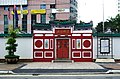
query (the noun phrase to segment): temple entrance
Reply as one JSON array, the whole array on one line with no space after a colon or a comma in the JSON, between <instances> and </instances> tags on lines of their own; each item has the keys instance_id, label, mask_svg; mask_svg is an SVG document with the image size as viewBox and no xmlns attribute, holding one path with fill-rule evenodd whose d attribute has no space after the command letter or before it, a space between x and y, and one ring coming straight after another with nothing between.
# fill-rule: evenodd
<instances>
[{"instance_id":1,"label":"temple entrance","mask_svg":"<svg viewBox=\"0 0 120 79\"><path fill-rule=\"evenodd\" d=\"M56 39L56 53L57 59L68 59L69 57L69 39Z\"/></svg>"}]
</instances>

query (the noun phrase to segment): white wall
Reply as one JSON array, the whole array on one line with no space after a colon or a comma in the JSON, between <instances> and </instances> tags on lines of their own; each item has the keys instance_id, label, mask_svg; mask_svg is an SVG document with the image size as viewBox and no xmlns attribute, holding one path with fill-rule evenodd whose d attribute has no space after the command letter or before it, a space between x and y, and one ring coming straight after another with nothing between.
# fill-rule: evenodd
<instances>
[{"instance_id":1,"label":"white wall","mask_svg":"<svg viewBox=\"0 0 120 79\"><path fill-rule=\"evenodd\" d=\"M93 37L93 59L96 59L97 53L97 37Z\"/></svg>"},{"instance_id":2,"label":"white wall","mask_svg":"<svg viewBox=\"0 0 120 79\"><path fill-rule=\"evenodd\" d=\"M5 49L5 44L7 40L4 38L0 38L0 59L3 59L7 52Z\"/></svg>"},{"instance_id":3,"label":"white wall","mask_svg":"<svg viewBox=\"0 0 120 79\"><path fill-rule=\"evenodd\" d=\"M116 59L120 59L120 37L113 37L113 58ZM97 37L93 37L93 58L96 59L97 51Z\"/></svg>"},{"instance_id":4,"label":"white wall","mask_svg":"<svg viewBox=\"0 0 120 79\"><path fill-rule=\"evenodd\" d=\"M17 38L18 47L17 48L17 52L16 50L15 55L19 55L20 57L20 59L33 59L33 41L31 37L30 38L26 38L22 37L24 38ZM0 38L0 59L3 59L4 57L7 53L7 51L5 49L5 44L7 40L6 38Z\"/></svg>"},{"instance_id":5,"label":"white wall","mask_svg":"<svg viewBox=\"0 0 120 79\"><path fill-rule=\"evenodd\" d=\"M16 50L15 54L20 55L20 59L33 59L33 38L31 37L27 38L23 37L24 38L17 38L18 47L17 48L17 52ZM114 58L116 59L120 59L120 37L114 37L113 40L113 50ZM0 59L3 59L4 57L7 53L7 51L5 49L5 44L7 40L6 38L2 38L1 36L0 41ZM97 38L95 37L93 37L93 58L96 59L97 51Z\"/></svg>"},{"instance_id":6,"label":"white wall","mask_svg":"<svg viewBox=\"0 0 120 79\"><path fill-rule=\"evenodd\" d=\"M114 37L113 40L113 50L114 58L116 59L120 59L120 37Z\"/></svg>"}]
</instances>

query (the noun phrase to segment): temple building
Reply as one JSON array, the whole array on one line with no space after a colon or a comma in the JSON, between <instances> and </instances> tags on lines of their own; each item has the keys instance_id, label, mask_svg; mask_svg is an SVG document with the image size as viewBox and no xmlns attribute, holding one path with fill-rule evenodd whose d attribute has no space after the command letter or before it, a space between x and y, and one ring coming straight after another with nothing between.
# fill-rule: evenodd
<instances>
[{"instance_id":1,"label":"temple building","mask_svg":"<svg viewBox=\"0 0 120 79\"><path fill-rule=\"evenodd\" d=\"M70 60L76 62L88 62L93 61L93 43L92 30L92 26L93 26L92 22L88 23L76 23L76 21L66 21L60 20L62 21L50 21L49 24L41 24L43 23L38 24L38 23L34 25L34 29L33 34L34 32L33 39L33 61L44 62L51 62L57 60Z\"/></svg>"}]
</instances>

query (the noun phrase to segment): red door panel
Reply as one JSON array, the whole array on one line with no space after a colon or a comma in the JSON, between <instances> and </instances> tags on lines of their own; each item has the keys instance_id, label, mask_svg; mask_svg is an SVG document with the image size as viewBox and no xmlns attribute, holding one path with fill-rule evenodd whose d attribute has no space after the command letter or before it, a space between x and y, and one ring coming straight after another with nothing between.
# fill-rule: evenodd
<instances>
[{"instance_id":1,"label":"red door panel","mask_svg":"<svg viewBox=\"0 0 120 79\"><path fill-rule=\"evenodd\" d=\"M57 39L57 44L56 42L57 50L57 58L69 58L69 39Z\"/></svg>"}]
</instances>

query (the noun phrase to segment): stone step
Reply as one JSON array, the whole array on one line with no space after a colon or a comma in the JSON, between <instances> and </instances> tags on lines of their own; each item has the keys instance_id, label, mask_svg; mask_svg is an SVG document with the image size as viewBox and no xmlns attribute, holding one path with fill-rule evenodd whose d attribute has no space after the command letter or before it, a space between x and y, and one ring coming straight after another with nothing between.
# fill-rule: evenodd
<instances>
[{"instance_id":1,"label":"stone step","mask_svg":"<svg viewBox=\"0 0 120 79\"><path fill-rule=\"evenodd\" d=\"M111 62L115 62L115 60L113 59L96 59L95 63L96 62L109 62L107 63Z\"/></svg>"},{"instance_id":2,"label":"stone step","mask_svg":"<svg viewBox=\"0 0 120 79\"><path fill-rule=\"evenodd\" d=\"M58 62L59 64L60 62L63 63L73 63L75 61L71 60L54 60L51 62L56 63Z\"/></svg>"}]
</instances>

